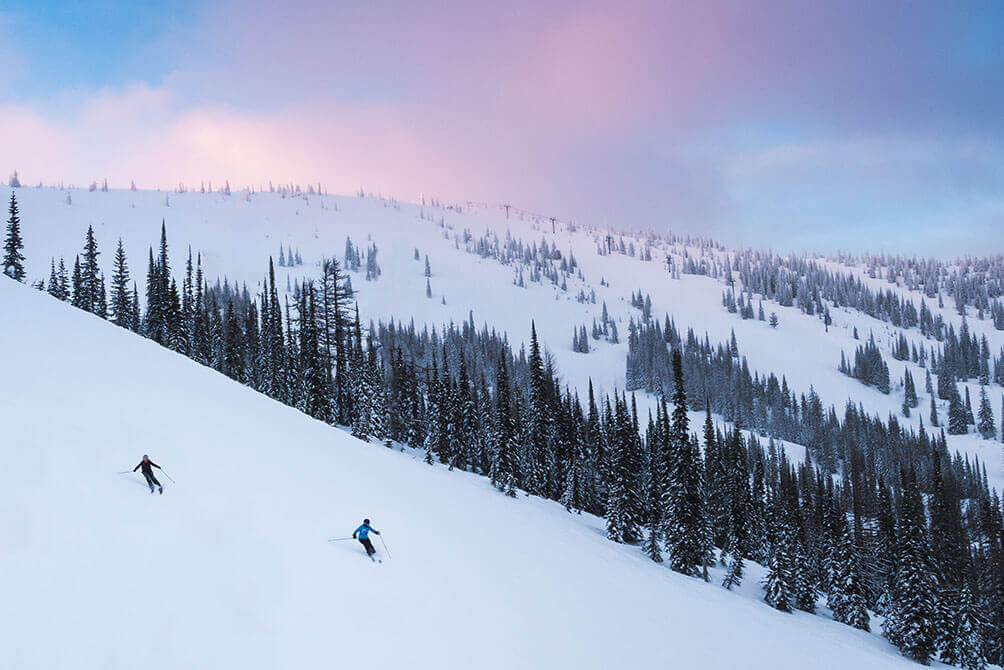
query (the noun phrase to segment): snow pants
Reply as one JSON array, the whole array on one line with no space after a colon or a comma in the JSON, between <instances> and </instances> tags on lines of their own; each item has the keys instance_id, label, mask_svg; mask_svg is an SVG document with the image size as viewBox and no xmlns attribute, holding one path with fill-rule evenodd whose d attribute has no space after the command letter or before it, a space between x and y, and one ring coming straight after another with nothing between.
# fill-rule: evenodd
<instances>
[{"instance_id":1,"label":"snow pants","mask_svg":"<svg viewBox=\"0 0 1004 670\"><path fill-rule=\"evenodd\" d=\"M143 474L151 491L153 492L154 486L161 487L160 483L155 477L152 472L148 472L144 471Z\"/></svg>"},{"instance_id":2,"label":"snow pants","mask_svg":"<svg viewBox=\"0 0 1004 670\"><path fill-rule=\"evenodd\" d=\"M372 544L371 540L367 537L368 538L359 538L359 542L363 545L366 550L368 555L372 555L375 553L375 549Z\"/></svg>"}]
</instances>

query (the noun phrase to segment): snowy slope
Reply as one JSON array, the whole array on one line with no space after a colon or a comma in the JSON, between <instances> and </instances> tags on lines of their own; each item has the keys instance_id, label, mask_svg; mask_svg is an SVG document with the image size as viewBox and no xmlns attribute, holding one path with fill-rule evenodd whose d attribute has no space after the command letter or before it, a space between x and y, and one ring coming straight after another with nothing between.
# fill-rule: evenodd
<instances>
[{"instance_id":1,"label":"snowy slope","mask_svg":"<svg viewBox=\"0 0 1004 670\"><path fill-rule=\"evenodd\" d=\"M914 667L882 639L810 614L782 614L762 604L752 578L738 595L671 572L649 561L638 550L608 542L597 518L568 515L560 506L536 499L508 499L491 490L484 479L424 465L418 458L354 439L114 326L5 279L0 282L0 305L11 318L0 331L0 350L5 352L0 398L4 442L0 486L0 666L4 668L461 668L766 667L873 668ZM364 515L383 531L393 556L374 566L353 542L327 543L327 538L348 535ZM175 479L162 496L149 496L137 475L116 475L134 465L145 451Z\"/></svg>"},{"instance_id":2,"label":"snowy slope","mask_svg":"<svg viewBox=\"0 0 1004 670\"><path fill-rule=\"evenodd\" d=\"M531 318L545 346L552 352L564 381L582 391L591 377L601 393L624 387L627 323L640 314L628 301L635 290L651 295L656 319L670 313L679 329L709 334L713 343L726 340L733 329L753 370L784 375L793 390L805 394L813 386L826 406L835 405L840 413L848 399L883 417L900 412L902 388L887 396L837 372L841 351L851 356L859 343L851 335L855 326L864 338L872 331L885 355L895 387L907 364L891 359L889 343L900 330L854 310L833 310L834 325L826 333L820 319L768 302L764 310L778 312L781 325L776 331L758 320L743 320L720 306L723 280L691 275L671 280L662 261L667 252L678 258L701 253L696 247L659 247L648 262L619 254L597 255L597 242L606 232L573 227L540 219L489 208L466 208L464 212L369 198L333 196L284 197L273 193L183 193L74 190L19 188L30 280L47 278L50 257L64 257L71 268L88 225L94 225L108 276L116 238L123 237L133 273L142 293L149 246L158 244L161 222L166 221L175 273L182 272L187 244L202 254L209 280L225 275L255 291L265 272L269 255L278 257L279 247L299 249L305 264L294 268L277 268L279 284L317 275L317 265L323 257L344 258L346 236L359 248L375 242L383 275L368 283L360 272L352 275L364 319L413 318L419 326L463 321L473 312L475 322L506 331L516 347L527 341ZM453 242L466 228L477 238L489 230L503 239L507 232L529 244L543 240L575 254L585 281L570 281L567 293L547 283L515 287L513 269L465 252ZM622 344L594 343L590 354L572 352L571 329L599 318L603 301L619 325ZM977 455L987 466L992 486L1004 487L1001 445L970 436L949 436L949 448ZM1004 334L986 321L969 319L971 332L987 336L994 356L1004 344ZM928 397L923 392L923 370L913 366L921 406L911 419L899 418L902 424L915 426L927 419ZM929 307L958 329L961 320L952 308L940 310L929 302ZM579 289L596 291L597 304L581 304L573 298ZM425 298L424 255L430 257L432 298ZM990 388L994 413L1000 412L1000 386ZM863 279L875 288L891 288L887 282L870 279L859 269ZM924 342L917 329L904 331L911 342ZM971 383L969 392L978 399L978 385ZM639 398L642 412L652 405ZM9 189L0 188L0 196L8 197ZM644 236L632 238L639 248ZM417 248L423 261L412 259ZM834 263L831 269L850 270Z\"/></svg>"}]
</instances>

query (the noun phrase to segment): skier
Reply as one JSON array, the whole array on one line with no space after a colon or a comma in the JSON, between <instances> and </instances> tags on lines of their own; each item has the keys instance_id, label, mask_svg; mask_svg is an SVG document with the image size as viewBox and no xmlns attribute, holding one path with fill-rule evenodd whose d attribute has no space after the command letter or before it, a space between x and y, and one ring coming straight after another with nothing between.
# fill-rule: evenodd
<instances>
[{"instance_id":1,"label":"skier","mask_svg":"<svg viewBox=\"0 0 1004 670\"><path fill-rule=\"evenodd\" d=\"M370 532L376 533L379 536L379 532L370 526L370 519L364 519L362 524L354 531L352 537L359 540L366 550L368 556L373 560L373 555L375 554L375 550L370 539L367 537Z\"/></svg>"},{"instance_id":2,"label":"skier","mask_svg":"<svg viewBox=\"0 0 1004 670\"><path fill-rule=\"evenodd\" d=\"M162 469L156 464L149 459L148 455L144 455L142 461L134 468L133 472L136 472L136 470L142 468L142 472L150 489L151 495L154 491L154 486L157 486L161 495L163 492L163 487L153 474L152 468Z\"/></svg>"}]
</instances>

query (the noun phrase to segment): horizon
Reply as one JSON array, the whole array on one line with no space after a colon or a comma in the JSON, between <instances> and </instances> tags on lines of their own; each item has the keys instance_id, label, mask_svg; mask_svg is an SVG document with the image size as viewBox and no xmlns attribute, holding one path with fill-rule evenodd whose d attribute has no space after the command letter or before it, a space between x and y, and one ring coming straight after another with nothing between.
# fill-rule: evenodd
<instances>
[{"instance_id":1,"label":"horizon","mask_svg":"<svg viewBox=\"0 0 1004 670\"><path fill-rule=\"evenodd\" d=\"M555 216L555 221L560 224L636 237L651 235L666 237L673 236L711 242L729 251L747 250L785 257L789 256L858 261L870 258L890 258L934 260L950 264L971 259L991 259L1002 256L1001 252L956 254L952 253L939 254L903 253L894 249L876 248L866 243L861 244L861 250L846 248L825 249L803 248L789 248L738 244L716 237L670 228L657 231L652 229L618 228L605 225L582 222ZM323 192L308 193L307 187L316 187L317 183L308 184L282 183L267 180L264 184L230 185L233 197L251 190L254 196L270 194L278 196L283 188L301 188L301 195L308 197L326 197L350 199L364 197L422 207L431 205L422 203L421 198L412 200L389 194L370 192L363 193L335 192L322 188ZM551 215L531 211L509 202L486 203L469 200L444 202L434 196L428 196L444 207L466 207L458 213L463 216L500 215L509 204L513 217L519 216L549 220ZM205 192L187 184L179 184L173 187L148 187L137 184L135 189L108 183L106 192L134 192L170 195L222 195L224 186L204 181L199 184L205 187ZM9 191L46 189L66 192L75 191L92 192L91 185L21 183L19 188L0 183L0 187ZM100 183L95 182L97 187L93 192L102 192ZM276 190L267 190L270 183ZM472 204L480 209L471 209Z\"/></svg>"}]
</instances>

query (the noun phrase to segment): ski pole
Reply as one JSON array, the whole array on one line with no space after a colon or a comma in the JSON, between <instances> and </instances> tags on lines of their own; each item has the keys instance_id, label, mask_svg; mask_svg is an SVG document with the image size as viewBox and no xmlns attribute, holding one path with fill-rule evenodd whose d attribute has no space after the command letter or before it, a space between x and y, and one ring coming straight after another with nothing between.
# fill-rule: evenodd
<instances>
[{"instance_id":1,"label":"ski pole","mask_svg":"<svg viewBox=\"0 0 1004 670\"><path fill-rule=\"evenodd\" d=\"M328 540L328 542L342 541L355 539L356 538L348 537L344 537L340 538L333 538Z\"/></svg>"},{"instance_id":2,"label":"ski pole","mask_svg":"<svg viewBox=\"0 0 1004 670\"><path fill-rule=\"evenodd\" d=\"M387 555L390 560L391 556L384 540L382 534L378 534L378 538L379 537Z\"/></svg>"},{"instance_id":3,"label":"ski pole","mask_svg":"<svg viewBox=\"0 0 1004 670\"><path fill-rule=\"evenodd\" d=\"M176 483L175 480L172 479L168 473L166 473L162 468L161 470L162 474L164 474L172 483Z\"/></svg>"},{"instance_id":4,"label":"ski pole","mask_svg":"<svg viewBox=\"0 0 1004 670\"><path fill-rule=\"evenodd\" d=\"M123 474L130 474L134 471L121 471L123 472L121 472L116 473L120 475Z\"/></svg>"}]
</instances>

